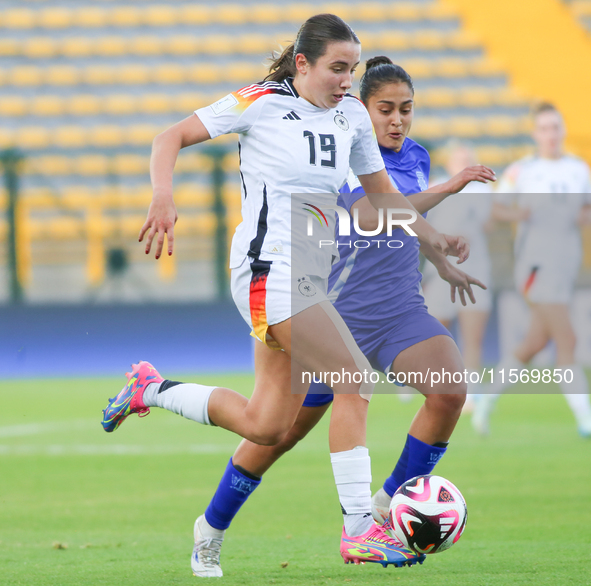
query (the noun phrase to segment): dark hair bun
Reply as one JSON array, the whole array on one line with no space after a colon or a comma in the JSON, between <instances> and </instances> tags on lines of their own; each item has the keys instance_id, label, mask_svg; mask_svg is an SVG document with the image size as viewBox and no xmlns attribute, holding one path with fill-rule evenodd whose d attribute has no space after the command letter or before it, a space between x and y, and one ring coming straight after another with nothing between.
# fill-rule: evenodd
<instances>
[{"instance_id":1,"label":"dark hair bun","mask_svg":"<svg viewBox=\"0 0 591 586\"><path fill-rule=\"evenodd\" d=\"M376 67L380 65L394 65L391 59L385 56L377 56L372 58L371 58L366 61L366 70Z\"/></svg>"}]
</instances>

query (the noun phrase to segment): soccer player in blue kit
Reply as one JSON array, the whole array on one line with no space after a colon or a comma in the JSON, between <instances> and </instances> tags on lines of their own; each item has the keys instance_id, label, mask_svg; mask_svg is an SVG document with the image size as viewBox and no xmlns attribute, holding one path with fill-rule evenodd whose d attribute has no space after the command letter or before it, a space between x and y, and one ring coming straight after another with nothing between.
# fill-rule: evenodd
<instances>
[{"instance_id":1,"label":"soccer player in blue kit","mask_svg":"<svg viewBox=\"0 0 591 586\"><path fill-rule=\"evenodd\" d=\"M406 380L426 397L411 425L403 451L392 473L372 499L372 515L380 525L386 520L391 497L400 485L414 476L430 473L447 449L447 443L459 418L466 395L466 383L445 382L432 386L426 378L413 379L411 373L426 375L426 371L464 372L464 366L459 350L447 330L427 312L420 288L419 243L400 229L394 230L391 236L356 237L354 229L351 236L338 236L340 259L334 264L329 280L329 297L349 328L361 350L375 369ZM395 187L405 194L432 193L431 208L452 193L460 192L470 181L495 181L494 171L480 165L467 168L444 184L427 189L430 169L430 156L423 147L407 137L412 122L414 89L410 76L385 56L368 60L360 85L361 99L369 111L387 171ZM261 476L280 457L302 439L320 420L332 402L332 389L320 383L313 383L292 429L284 441L274 446L261 446L244 439L229 463L212 500L204 514L196 520L193 571L198 577L221 577L220 553L225 531L242 505L261 481ZM357 209L360 230L367 231L376 229L379 221L378 213L369 202L356 178L352 174L341 192L338 204L354 214ZM446 258L431 247L422 245L420 250L437 268L441 277L451 284L453 300L457 289L464 305L466 294L474 301L471 285L484 286L449 263ZM341 552L345 561L351 558L347 548L355 549L358 544L343 537ZM367 246L357 241L365 239L371 243Z\"/></svg>"}]
</instances>

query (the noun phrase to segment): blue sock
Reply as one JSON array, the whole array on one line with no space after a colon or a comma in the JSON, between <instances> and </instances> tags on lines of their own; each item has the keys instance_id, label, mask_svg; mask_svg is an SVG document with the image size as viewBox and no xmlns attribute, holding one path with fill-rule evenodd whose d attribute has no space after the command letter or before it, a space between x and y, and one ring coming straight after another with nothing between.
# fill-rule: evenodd
<instances>
[{"instance_id":1,"label":"blue sock","mask_svg":"<svg viewBox=\"0 0 591 586\"><path fill-rule=\"evenodd\" d=\"M205 517L208 523L213 527L220 530L224 530L229 527L233 519L249 496L257 487L262 480L253 475L247 475L243 469L238 469L233 464L232 459L230 459L215 494L205 512Z\"/></svg>"},{"instance_id":2,"label":"blue sock","mask_svg":"<svg viewBox=\"0 0 591 586\"><path fill-rule=\"evenodd\" d=\"M433 445L427 444L419 440L408 434L405 446L396 466L390 477L385 482L383 488L388 495L392 496L401 485L408 480L416 476L431 474L436 464L443 456L447 449L447 444Z\"/></svg>"}]
</instances>

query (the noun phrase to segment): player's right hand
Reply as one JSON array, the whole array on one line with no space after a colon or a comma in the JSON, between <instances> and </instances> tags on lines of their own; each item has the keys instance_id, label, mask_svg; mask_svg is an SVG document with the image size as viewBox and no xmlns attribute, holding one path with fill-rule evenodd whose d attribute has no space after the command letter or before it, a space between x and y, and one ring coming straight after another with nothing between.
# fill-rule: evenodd
<instances>
[{"instance_id":1,"label":"player's right hand","mask_svg":"<svg viewBox=\"0 0 591 586\"><path fill-rule=\"evenodd\" d=\"M450 193L457 193L463 190L470 182L475 181L486 183L497 180L495 172L490 168L483 165L475 165L464 169L449 180L446 185L447 189Z\"/></svg>"},{"instance_id":2,"label":"player's right hand","mask_svg":"<svg viewBox=\"0 0 591 586\"><path fill-rule=\"evenodd\" d=\"M178 216L174 202L171 195L160 195L155 192L149 208L147 218L139 234L139 241L141 243L147 232L145 253L149 255L154 238L157 234L155 256L156 260L160 258L163 249L165 234L168 244L168 252L169 256L173 254L174 238L174 226L178 218Z\"/></svg>"}]
</instances>

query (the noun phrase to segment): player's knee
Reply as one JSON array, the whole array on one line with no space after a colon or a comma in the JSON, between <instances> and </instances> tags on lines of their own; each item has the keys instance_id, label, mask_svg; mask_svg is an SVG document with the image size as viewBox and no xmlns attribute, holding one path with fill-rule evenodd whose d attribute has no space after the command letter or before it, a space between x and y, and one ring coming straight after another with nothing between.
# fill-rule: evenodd
<instances>
[{"instance_id":1,"label":"player's knee","mask_svg":"<svg viewBox=\"0 0 591 586\"><path fill-rule=\"evenodd\" d=\"M289 431L281 427L272 427L270 428L256 431L249 439L254 443L265 446L277 446L283 442Z\"/></svg>"},{"instance_id":2,"label":"player's knee","mask_svg":"<svg viewBox=\"0 0 591 586\"><path fill-rule=\"evenodd\" d=\"M464 405L466 398L467 385L464 383L453 384L453 388L446 388L444 392L436 393L428 395L426 400L432 408L443 414L455 415L461 411Z\"/></svg>"}]
</instances>

